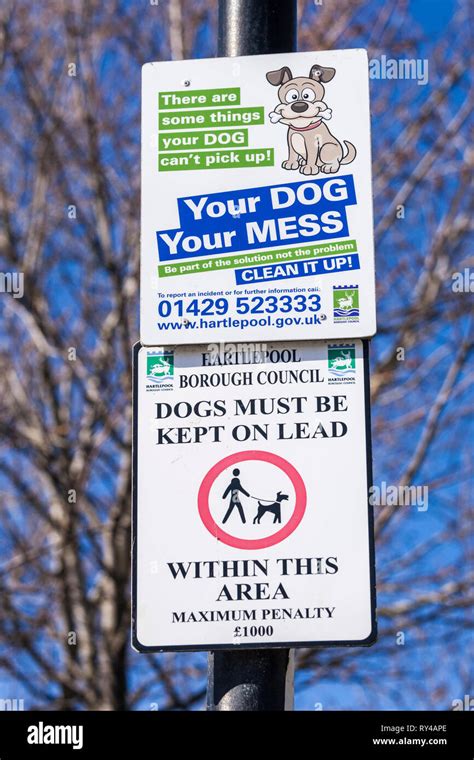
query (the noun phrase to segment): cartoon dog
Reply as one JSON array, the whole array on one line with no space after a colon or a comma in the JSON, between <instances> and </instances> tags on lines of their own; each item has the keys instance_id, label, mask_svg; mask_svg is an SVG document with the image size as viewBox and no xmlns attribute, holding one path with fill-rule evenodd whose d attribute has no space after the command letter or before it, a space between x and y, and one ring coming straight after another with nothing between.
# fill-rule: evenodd
<instances>
[{"instance_id":1,"label":"cartoon dog","mask_svg":"<svg viewBox=\"0 0 474 760\"><path fill-rule=\"evenodd\" d=\"M272 503L262 504L259 500L257 514L253 520L253 524L260 524L260 520L266 512L268 512L274 515L273 523L281 523L281 501L288 500L289 496L278 491L276 501Z\"/></svg>"},{"instance_id":2,"label":"cartoon dog","mask_svg":"<svg viewBox=\"0 0 474 760\"><path fill-rule=\"evenodd\" d=\"M328 174L336 173L342 164L347 164L353 161L357 153L353 144L345 140L346 154L342 145L332 134L324 122L332 117L332 111L323 101L325 90L322 83L331 82L336 72L334 68L324 67L314 64L310 70L309 77L293 77L290 69L285 66L278 70L266 73L267 81L274 86L279 86L278 94L280 103L270 115L272 123L279 122L288 126L288 144L289 152L288 159L282 163L282 167L289 170L299 169L304 175L314 175L321 171Z\"/></svg>"}]
</instances>

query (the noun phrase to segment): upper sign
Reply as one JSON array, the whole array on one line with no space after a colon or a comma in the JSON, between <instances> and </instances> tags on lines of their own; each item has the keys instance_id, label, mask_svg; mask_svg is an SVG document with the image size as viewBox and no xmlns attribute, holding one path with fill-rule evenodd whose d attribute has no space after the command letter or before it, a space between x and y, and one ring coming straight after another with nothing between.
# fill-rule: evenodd
<instances>
[{"instance_id":1,"label":"upper sign","mask_svg":"<svg viewBox=\"0 0 474 760\"><path fill-rule=\"evenodd\" d=\"M141 342L147 345L183 344L239 340L243 329L248 340L316 339L372 336L376 332L375 304L368 71L367 55L363 49L149 63L143 66L142 117L141 324Z\"/></svg>"},{"instance_id":2,"label":"upper sign","mask_svg":"<svg viewBox=\"0 0 474 760\"><path fill-rule=\"evenodd\" d=\"M368 371L363 342L357 341L306 341L288 344L241 344L225 350L206 345L174 348L136 347L134 378L134 646L141 651L160 649L214 649L220 647L306 646L310 644L369 644L375 639L373 558L368 492L371 482Z\"/></svg>"}]
</instances>

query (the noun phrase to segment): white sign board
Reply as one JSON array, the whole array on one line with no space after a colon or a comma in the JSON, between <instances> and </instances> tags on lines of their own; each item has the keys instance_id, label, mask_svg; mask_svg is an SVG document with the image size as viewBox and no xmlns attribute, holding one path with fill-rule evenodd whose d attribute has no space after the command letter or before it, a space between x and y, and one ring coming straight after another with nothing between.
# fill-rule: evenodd
<instances>
[{"instance_id":1,"label":"white sign board","mask_svg":"<svg viewBox=\"0 0 474 760\"><path fill-rule=\"evenodd\" d=\"M134 381L134 561L133 644L139 651L337 644L371 644L375 638L373 557L368 490L371 484L368 369L363 341L319 341L234 347L222 355L206 346L163 348L136 347Z\"/></svg>"},{"instance_id":2,"label":"white sign board","mask_svg":"<svg viewBox=\"0 0 474 760\"><path fill-rule=\"evenodd\" d=\"M241 339L243 329L249 340L313 339L367 337L376 333L375 306L368 65L366 50L346 50L150 63L143 66L142 93L141 339L147 345L204 343L217 340L232 341Z\"/></svg>"}]
</instances>

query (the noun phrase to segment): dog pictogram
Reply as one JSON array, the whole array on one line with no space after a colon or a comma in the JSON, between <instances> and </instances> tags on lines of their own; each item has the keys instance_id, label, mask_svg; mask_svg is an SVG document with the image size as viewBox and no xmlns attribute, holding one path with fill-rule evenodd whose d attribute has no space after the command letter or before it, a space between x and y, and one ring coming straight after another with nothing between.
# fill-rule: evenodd
<instances>
[{"instance_id":1,"label":"dog pictogram","mask_svg":"<svg viewBox=\"0 0 474 760\"><path fill-rule=\"evenodd\" d=\"M288 500L289 496L278 491L275 502L263 503L258 500L258 510L253 522L259 524L261 519L266 512L274 515L273 523L281 523L281 502Z\"/></svg>"}]
</instances>

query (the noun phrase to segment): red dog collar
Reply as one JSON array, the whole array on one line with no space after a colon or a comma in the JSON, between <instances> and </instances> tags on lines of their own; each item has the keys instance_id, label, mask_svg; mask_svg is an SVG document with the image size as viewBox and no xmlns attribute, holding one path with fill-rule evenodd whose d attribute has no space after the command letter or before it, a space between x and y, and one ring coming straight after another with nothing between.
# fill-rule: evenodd
<instances>
[{"instance_id":1,"label":"red dog collar","mask_svg":"<svg viewBox=\"0 0 474 760\"><path fill-rule=\"evenodd\" d=\"M306 127L300 128L290 125L290 128L296 131L307 131L311 130L315 128L321 124L321 118L320 120L313 124Z\"/></svg>"}]
</instances>

